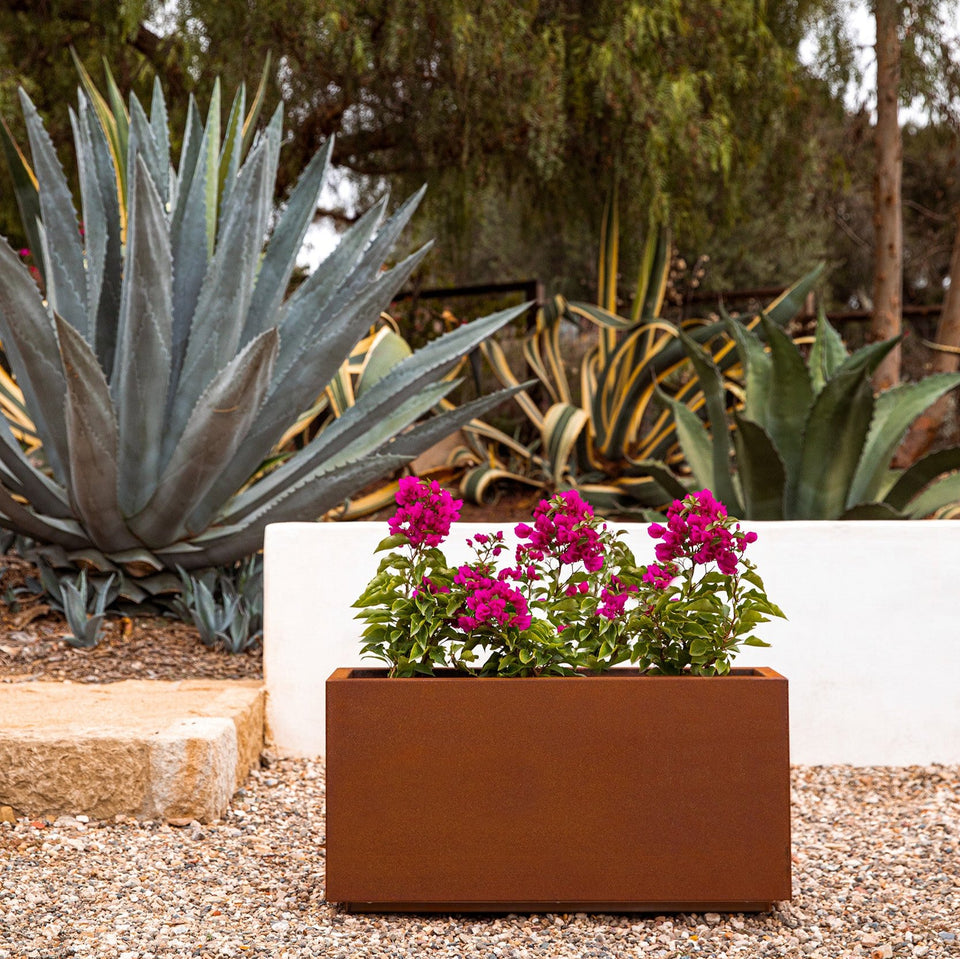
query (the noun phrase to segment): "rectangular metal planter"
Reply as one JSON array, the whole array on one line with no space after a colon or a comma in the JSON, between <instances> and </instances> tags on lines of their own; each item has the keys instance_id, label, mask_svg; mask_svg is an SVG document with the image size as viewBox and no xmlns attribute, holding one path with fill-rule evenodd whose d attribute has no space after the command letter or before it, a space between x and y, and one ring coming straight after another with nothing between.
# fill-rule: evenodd
<instances>
[{"instance_id":1,"label":"rectangular metal planter","mask_svg":"<svg viewBox=\"0 0 960 959\"><path fill-rule=\"evenodd\" d=\"M790 802L787 680L771 669L737 669L728 677L663 677L622 670L598 676L515 679L456 677L393 679L377 669L339 669L327 680L326 898L357 911L762 911L791 896Z\"/></svg>"}]
</instances>

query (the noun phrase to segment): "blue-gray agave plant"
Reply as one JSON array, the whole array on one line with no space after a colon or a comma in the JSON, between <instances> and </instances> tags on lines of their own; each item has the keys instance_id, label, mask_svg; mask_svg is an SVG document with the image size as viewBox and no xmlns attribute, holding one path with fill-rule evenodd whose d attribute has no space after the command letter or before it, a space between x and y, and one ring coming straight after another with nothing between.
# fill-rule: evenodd
<instances>
[{"instance_id":1,"label":"blue-gray agave plant","mask_svg":"<svg viewBox=\"0 0 960 959\"><path fill-rule=\"evenodd\" d=\"M81 92L73 123L83 229L58 158L34 106L21 90L34 174L25 162L13 171L28 237L35 238L44 294L10 245L0 242L0 338L42 443L44 465L27 458L4 419L0 426L0 524L45 546L50 554L110 572L162 573L228 564L260 548L264 526L274 521L314 519L375 478L395 468L494 402L488 398L407 429L452 387L441 378L461 356L522 310L503 311L443 336L403 361L303 449L270 470L260 470L276 442L336 373L347 354L425 255L425 247L386 272L383 262L420 198L412 197L380 229L385 200L360 219L313 274L288 296L289 281L324 178L332 144L328 142L309 163L281 212L273 209L274 184L281 139L281 111L245 147L241 123L230 122L220 143L219 102L204 125L191 103L177 168L172 165L163 94L156 83L149 116L133 95L121 138L103 121L103 110Z\"/></svg>"}]
</instances>

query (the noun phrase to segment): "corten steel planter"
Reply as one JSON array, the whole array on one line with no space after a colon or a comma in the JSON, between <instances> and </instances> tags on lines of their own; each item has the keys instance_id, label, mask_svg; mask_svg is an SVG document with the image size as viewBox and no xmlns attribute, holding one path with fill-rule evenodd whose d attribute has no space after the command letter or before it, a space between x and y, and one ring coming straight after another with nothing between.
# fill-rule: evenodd
<instances>
[{"instance_id":1,"label":"corten steel planter","mask_svg":"<svg viewBox=\"0 0 960 959\"><path fill-rule=\"evenodd\" d=\"M488 678L456 677L389 679L383 669L339 669L327 680L326 898L357 911L764 911L791 896L791 865L787 680L771 669L736 669L726 677L647 676L628 669L590 677Z\"/></svg>"}]
</instances>

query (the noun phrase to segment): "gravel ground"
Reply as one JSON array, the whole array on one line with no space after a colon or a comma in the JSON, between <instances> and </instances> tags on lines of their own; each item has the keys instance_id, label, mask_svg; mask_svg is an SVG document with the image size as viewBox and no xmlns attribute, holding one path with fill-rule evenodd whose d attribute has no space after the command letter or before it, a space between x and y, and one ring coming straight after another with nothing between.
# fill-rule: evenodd
<instances>
[{"instance_id":1,"label":"gravel ground","mask_svg":"<svg viewBox=\"0 0 960 959\"><path fill-rule=\"evenodd\" d=\"M576 914L492 917L349 916L324 901L323 767L314 761L279 761L254 772L222 821L213 825L76 821L0 823L0 959L54 959L71 956L135 959L188 956L347 957L635 957L853 957L960 957L960 767L887 768L803 767L794 769L794 900L763 916L697 914L651 917Z\"/></svg>"}]
</instances>

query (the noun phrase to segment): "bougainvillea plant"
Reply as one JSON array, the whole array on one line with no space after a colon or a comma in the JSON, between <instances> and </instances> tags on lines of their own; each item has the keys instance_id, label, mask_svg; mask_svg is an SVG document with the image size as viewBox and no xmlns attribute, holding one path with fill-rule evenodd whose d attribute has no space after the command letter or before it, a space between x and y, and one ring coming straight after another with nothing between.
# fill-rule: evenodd
<instances>
[{"instance_id":1,"label":"bougainvillea plant","mask_svg":"<svg viewBox=\"0 0 960 959\"><path fill-rule=\"evenodd\" d=\"M356 605L365 624L362 652L388 663L391 676L433 675L438 668L496 676L557 675L602 671L626 662L653 673L716 675L728 673L741 645L767 646L751 632L759 624L783 613L767 598L754 564L743 555L757 534L743 531L707 489L674 502L667 511L666 525L652 524L648 531L656 541L656 562L639 566L619 534L611 530L573 490L557 494L537 504L532 524L520 523L514 528L515 545L509 545L503 532L475 534L466 540L473 559L452 567L440 548L459 516L461 502L437 484L408 477L400 481L396 513L389 521L390 534L376 549L387 554Z\"/></svg>"}]
</instances>

